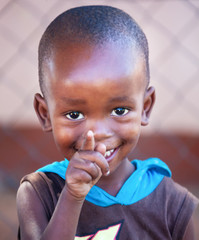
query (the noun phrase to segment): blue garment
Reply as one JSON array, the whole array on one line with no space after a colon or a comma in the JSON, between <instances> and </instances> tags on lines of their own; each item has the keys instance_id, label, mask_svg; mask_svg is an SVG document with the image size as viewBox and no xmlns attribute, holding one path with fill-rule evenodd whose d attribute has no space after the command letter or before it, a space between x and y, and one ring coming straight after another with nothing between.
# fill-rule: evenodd
<instances>
[{"instance_id":1,"label":"blue garment","mask_svg":"<svg viewBox=\"0 0 199 240\"><path fill-rule=\"evenodd\" d=\"M164 162L157 158L150 158L144 161L138 160L133 160L131 163L135 166L135 170L132 174L125 182L121 188L116 196L112 196L98 186L94 185L86 196L86 200L96 205L104 207L110 206L115 204L128 205L132 204L144 198L154 191L159 184L163 180L164 176L171 177L171 172L167 165ZM37 170L37 172L52 172L58 174L61 178L65 179L65 175L69 162L66 158L64 161L59 162L55 162L51 164L45 166Z\"/></svg>"}]
</instances>

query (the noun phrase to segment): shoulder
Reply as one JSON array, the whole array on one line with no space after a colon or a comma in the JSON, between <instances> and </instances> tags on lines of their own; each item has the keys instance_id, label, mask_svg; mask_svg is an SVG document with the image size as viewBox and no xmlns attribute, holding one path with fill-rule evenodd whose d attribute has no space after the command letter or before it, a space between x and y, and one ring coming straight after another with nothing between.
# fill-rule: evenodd
<instances>
[{"instance_id":1,"label":"shoulder","mask_svg":"<svg viewBox=\"0 0 199 240\"><path fill-rule=\"evenodd\" d=\"M20 183L26 182L30 182L32 185L37 184L45 184L49 185L56 184L62 184L64 183L64 179L63 179L58 175L56 173L48 172L33 172L23 177Z\"/></svg>"},{"instance_id":2,"label":"shoulder","mask_svg":"<svg viewBox=\"0 0 199 240\"><path fill-rule=\"evenodd\" d=\"M64 185L64 180L57 175L52 173L48 173L36 172L37 173L32 173L22 178L20 186L17 192L16 202L20 229L18 239L21 235L23 239L32 239L32 234L37 237L33 239L39 239L39 234L44 231L52 215L59 197L59 195Z\"/></svg>"},{"instance_id":3,"label":"shoulder","mask_svg":"<svg viewBox=\"0 0 199 240\"><path fill-rule=\"evenodd\" d=\"M159 185L156 190L158 196L159 194L160 200L162 197L163 203L164 201L165 214L166 214L169 227L171 229L172 235L172 239L182 239L184 235L188 225L189 228L190 226L190 222L192 222L192 217L193 213L197 206L199 202L199 200L191 193L188 190L172 180L171 178L164 177L163 181Z\"/></svg>"},{"instance_id":4,"label":"shoulder","mask_svg":"<svg viewBox=\"0 0 199 240\"><path fill-rule=\"evenodd\" d=\"M173 205L173 203L174 203L180 206L186 207L186 206L190 208L190 210L194 210L198 204L199 200L190 192L184 187L175 182L170 178L166 177L164 177L162 181L159 185L156 190L157 192L157 194L163 194L164 197L167 201L168 206Z\"/></svg>"},{"instance_id":5,"label":"shoulder","mask_svg":"<svg viewBox=\"0 0 199 240\"><path fill-rule=\"evenodd\" d=\"M42 194L47 193L47 191L50 191L52 194L52 191L56 191L57 192L61 191L65 183L65 180L63 179L58 175L54 173L49 172L43 173L45 172L36 172L29 174L22 178L20 184L29 182L35 190L37 193Z\"/></svg>"},{"instance_id":6,"label":"shoulder","mask_svg":"<svg viewBox=\"0 0 199 240\"><path fill-rule=\"evenodd\" d=\"M18 237L20 239L33 239L30 235L31 229L35 229L34 233L38 238L39 239L39 236L37 235L40 230L43 231L45 228L47 224L48 220L45 209L38 195L33 186L30 182L26 181L22 183L21 184L17 192L16 202L18 215L20 229ZM37 224L36 217L36 215L39 219L39 224Z\"/></svg>"},{"instance_id":7,"label":"shoulder","mask_svg":"<svg viewBox=\"0 0 199 240\"><path fill-rule=\"evenodd\" d=\"M33 197L35 196L43 207L48 218L49 220L51 216L57 203L59 196L62 190L65 183L65 181L60 177L57 174L53 173L34 172L34 173L29 174L22 178L20 186L17 195L20 196L20 195L28 197L28 196Z\"/></svg>"}]
</instances>

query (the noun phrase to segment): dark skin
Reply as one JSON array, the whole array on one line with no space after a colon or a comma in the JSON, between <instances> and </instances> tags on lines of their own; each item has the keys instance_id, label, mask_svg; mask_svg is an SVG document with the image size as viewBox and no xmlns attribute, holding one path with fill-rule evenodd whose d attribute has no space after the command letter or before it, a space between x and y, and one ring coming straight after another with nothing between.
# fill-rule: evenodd
<instances>
[{"instance_id":1,"label":"dark skin","mask_svg":"<svg viewBox=\"0 0 199 240\"><path fill-rule=\"evenodd\" d=\"M46 82L47 93L45 98L39 94L35 94L34 107L44 131L52 131L56 145L63 156L70 160L66 175L65 184L50 222L46 218L44 209L36 193L30 183L26 182L20 186L17 196L17 204L22 240L55 239L74 240L79 217L83 203L87 194L93 185L97 185L112 195L116 195L126 180L134 172L134 166L129 162L127 155L136 145L139 138L141 127L148 124L149 118L155 99L155 91L153 87L148 88L145 73L145 63L136 51L128 53L116 46L107 45L100 49L98 47L86 44L76 45L67 43L60 50L56 50L49 62L46 71L48 82ZM184 240L192 238L191 224L186 233Z\"/></svg>"}]
</instances>

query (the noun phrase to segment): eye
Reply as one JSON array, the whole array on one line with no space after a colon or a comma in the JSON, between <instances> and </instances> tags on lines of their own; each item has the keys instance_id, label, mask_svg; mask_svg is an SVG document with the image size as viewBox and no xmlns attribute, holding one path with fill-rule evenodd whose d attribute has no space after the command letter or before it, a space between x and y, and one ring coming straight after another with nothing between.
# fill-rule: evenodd
<instances>
[{"instance_id":1,"label":"eye","mask_svg":"<svg viewBox=\"0 0 199 240\"><path fill-rule=\"evenodd\" d=\"M80 120L84 118L84 115L81 113L77 111L72 111L68 113L67 112L66 116L68 119L73 120Z\"/></svg>"},{"instance_id":2,"label":"eye","mask_svg":"<svg viewBox=\"0 0 199 240\"><path fill-rule=\"evenodd\" d=\"M121 107L117 107L119 108L115 108L112 112L111 115L114 116L122 116L126 115L129 111L127 108Z\"/></svg>"}]
</instances>

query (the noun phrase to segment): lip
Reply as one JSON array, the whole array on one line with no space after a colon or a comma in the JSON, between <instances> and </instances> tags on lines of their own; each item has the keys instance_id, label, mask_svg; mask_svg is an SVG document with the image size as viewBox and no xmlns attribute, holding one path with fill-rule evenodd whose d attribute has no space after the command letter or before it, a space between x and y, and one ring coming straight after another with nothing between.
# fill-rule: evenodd
<instances>
[{"instance_id":1,"label":"lip","mask_svg":"<svg viewBox=\"0 0 199 240\"><path fill-rule=\"evenodd\" d=\"M111 156L106 157L104 156L107 161L107 162L111 162L112 160L115 156L119 150L119 149L121 145L115 148L108 148L110 149L105 152L110 151L113 149L115 150L109 155ZM79 150L77 148L73 147L74 150L78 152Z\"/></svg>"},{"instance_id":2,"label":"lip","mask_svg":"<svg viewBox=\"0 0 199 240\"><path fill-rule=\"evenodd\" d=\"M118 147L116 148L115 148L113 152L112 152L110 156L104 158L107 160L107 162L111 162L111 161L115 156L117 153L119 149L119 147ZM109 152L111 150L110 148Z\"/></svg>"}]
</instances>

